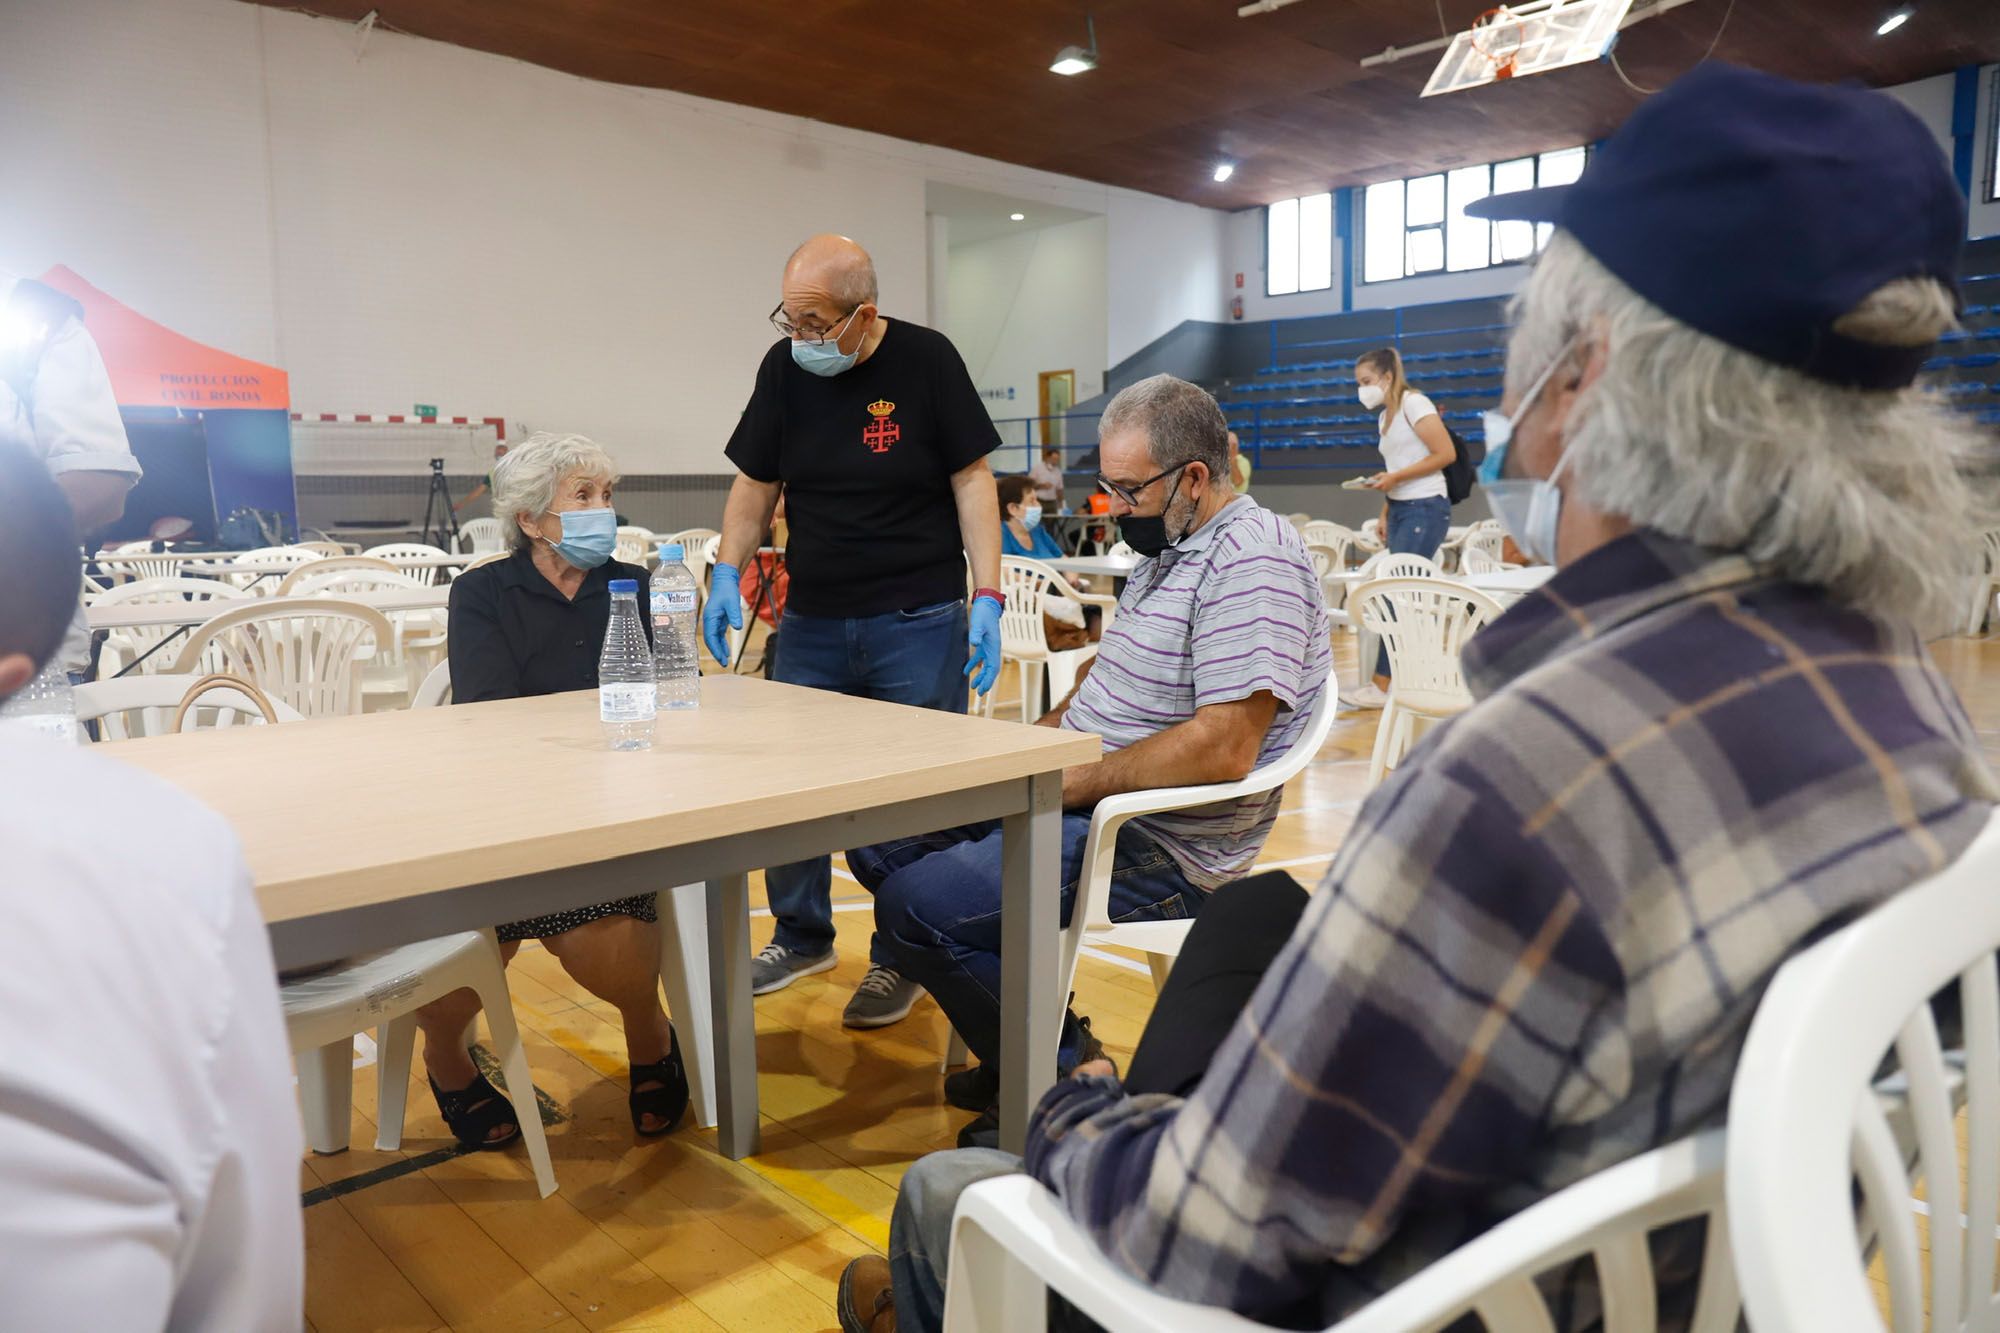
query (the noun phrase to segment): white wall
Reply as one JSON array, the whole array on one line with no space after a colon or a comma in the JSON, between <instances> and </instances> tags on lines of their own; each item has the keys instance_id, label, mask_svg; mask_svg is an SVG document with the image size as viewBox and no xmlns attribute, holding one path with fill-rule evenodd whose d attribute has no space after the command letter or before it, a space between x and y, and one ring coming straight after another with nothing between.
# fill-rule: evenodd
<instances>
[{"instance_id":1,"label":"white wall","mask_svg":"<svg viewBox=\"0 0 2000 1333\"><path fill-rule=\"evenodd\" d=\"M714 472L771 331L763 321L791 246L814 230L844 230L868 244L878 263L886 314L923 320L930 305L924 182L934 180L1104 213L1108 300L1129 303L1097 341L1113 361L1189 319L1217 316L1221 213L907 142L687 96L595 83L509 60L377 30L358 59L351 26L224 0L6 0L0 35L0 266L29 274L65 262L118 298L192 336L287 368L300 410L384 412L432 402L445 410L592 433L614 449L628 472Z\"/></svg>"},{"instance_id":2,"label":"white wall","mask_svg":"<svg viewBox=\"0 0 2000 1333\"><path fill-rule=\"evenodd\" d=\"M1074 370L1076 402L1103 392L1107 350L1107 219L1093 218L950 249L946 332L960 351L990 415L998 421L1033 416L1039 412L1039 374L1046 371ZM1002 428L1002 441L1013 447L1027 443L1024 427L1016 422ZM1024 469L1026 455L1015 447L995 464L1011 471Z\"/></svg>"},{"instance_id":3,"label":"white wall","mask_svg":"<svg viewBox=\"0 0 2000 1333\"><path fill-rule=\"evenodd\" d=\"M1108 190L1103 210L1108 224L1108 365L1115 365L1189 319L1210 321L1226 319L1223 243L1227 215L1123 189Z\"/></svg>"}]
</instances>

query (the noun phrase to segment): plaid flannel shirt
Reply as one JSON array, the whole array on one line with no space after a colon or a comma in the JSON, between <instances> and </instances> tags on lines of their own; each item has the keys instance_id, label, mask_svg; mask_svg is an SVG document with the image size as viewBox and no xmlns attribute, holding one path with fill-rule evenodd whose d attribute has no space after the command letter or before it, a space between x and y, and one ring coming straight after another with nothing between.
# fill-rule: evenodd
<instances>
[{"instance_id":1,"label":"plaid flannel shirt","mask_svg":"<svg viewBox=\"0 0 2000 1333\"><path fill-rule=\"evenodd\" d=\"M1434 733L1370 798L1300 924L1190 1098L1128 1097L1108 1078L1071 1079L1049 1092L1032 1123L1026 1168L1053 1189L1117 1264L1166 1293L1282 1324L1315 1328L1342 1316L1538 1198L1639 1152L1724 1120L1733 1069L1760 993L1785 957L1957 857L1984 823L1997 792L1960 705L1913 631L1839 608L1820 591L1762 577L1746 560L1641 532L1572 563L1470 642L1463 663L1477 706Z\"/></svg>"}]
</instances>

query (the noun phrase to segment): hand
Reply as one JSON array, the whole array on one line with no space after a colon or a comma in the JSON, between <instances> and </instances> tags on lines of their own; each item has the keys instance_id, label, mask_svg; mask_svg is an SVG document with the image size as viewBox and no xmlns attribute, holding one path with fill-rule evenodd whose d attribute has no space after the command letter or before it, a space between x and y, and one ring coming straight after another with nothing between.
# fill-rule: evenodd
<instances>
[{"instance_id":1,"label":"hand","mask_svg":"<svg viewBox=\"0 0 2000 1333\"><path fill-rule=\"evenodd\" d=\"M730 656L724 632L725 622L730 629L741 630L744 624L740 586L740 572L735 565L718 562L713 569L709 598L702 615L702 626L704 639L714 659L725 668L730 665Z\"/></svg>"},{"instance_id":2,"label":"hand","mask_svg":"<svg viewBox=\"0 0 2000 1333\"><path fill-rule=\"evenodd\" d=\"M1000 628L1002 609L1000 604L989 597L982 596L973 601L970 612L968 642L971 656L964 670L965 675L974 677L973 686L978 693L984 695L990 691L999 676L1002 650Z\"/></svg>"},{"instance_id":3,"label":"hand","mask_svg":"<svg viewBox=\"0 0 2000 1333\"><path fill-rule=\"evenodd\" d=\"M1369 489L1382 490L1388 489L1392 483L1388 473L1379 473L1363 479L1363 485Z\"/></svg>"},{"instance_id":4,"label":"hand","mask_svg":"<svg viewBox=\"0 0 2000 1333\"><path fill-rule=\"evenodd\" d=\"M1071 1077L1075 1078L1091 1076L1113 1078L1117 1077L1117 1069L1111 1060L1101 1058L1080 1064L1072 1070Z\"/></svg>"}]
</instances>

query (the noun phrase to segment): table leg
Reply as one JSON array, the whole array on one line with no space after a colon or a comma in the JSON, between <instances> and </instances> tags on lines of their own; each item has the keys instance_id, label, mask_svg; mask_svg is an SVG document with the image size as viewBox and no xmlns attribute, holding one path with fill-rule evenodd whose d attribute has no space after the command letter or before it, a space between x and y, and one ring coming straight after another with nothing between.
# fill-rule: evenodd
<instances>
[{"instance_id":1,"label":"table leg","mask_svg":"<svg viewBox=\"0 0 2000 1333\"><path fill-rule=\"evenodd\" d=\"M751 993L747 874L734 874L707 881L707 901L711 1002L718 1095L719 1145L725 1155L737 1160L759 1151L759 1120L753 999Z\"/></svg>"},{"instance_id":2,"label":"table leg","mask_svg":"<svg viewBox=\"0 0 2000 1333\"><path fill-rule=\"evenodd\" d=\"M1028 810L1003 819L1002 924L1001 1130L1000 1145L1008 1151L1022 1151L1030 1111L1053 1080L1061 1017L1058 969L1060 913L1061 772L1039 774L1028 779Z\"/></svg>"}]
</instances>

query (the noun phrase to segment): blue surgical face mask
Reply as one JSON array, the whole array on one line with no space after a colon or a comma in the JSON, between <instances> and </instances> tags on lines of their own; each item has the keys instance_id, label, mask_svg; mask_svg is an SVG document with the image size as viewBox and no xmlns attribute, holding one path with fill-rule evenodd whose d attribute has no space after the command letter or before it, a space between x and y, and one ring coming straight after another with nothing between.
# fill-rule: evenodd
<instances>
[{"instance_id":1,"label":"blue surgical face mask","mask_svg":"<svg viewBox=\"0 0 2000 1333\"><path fill-rule=\"evenodd\" d=\"M810 373L825 377L835 376L851 368L859 358L859 344L854 353L842 353L838 345L860 310L858 306L843 324L822 343L794 340L790 347L791 355L796 365Z\"/></svg>"},{"instance_id":2,"label":"blue surgical face mask","mask_svg":"<svg viewBox=\"0 0 2000 1333\"><path fill-rule=\"evenodd\" d=\"M616 515L611 508L592 508L562 512L559 516L562 528L562 540L550 544L557 554L574 567L584 570L594 569L609 560L616 548Z\"/></svg>"},{"instance_id":3,"label":"blue surgical face mask","mask_svg":"<svg viewBox=\"0 0 2000 1333\"><path fill-rule=\"evenodd\" d=\"M1524 417L1555 370L1567 356L1571 342L1566 342L1555 358L1523 395L1512 416L1493 409L1483 413L1487 453L1478 474L1496 518L1528 558L1554 564L1560 515L1561 493L1555 483L1569 459L1567 446L1549 478L1510 478L1502 475L1515 423Z\"/></svg>"},{"instance_id":4,"label":"blue surgical face mask","mask_svg":"<svg viewBox=\"0 0 2000 1333\"><path fill-rule=\"evenodd\" d=\"M1042 508L1038 506L1025 506L1021 512L1020 521L1025 529L1032 530L1038 526L1042 520L1043 514Z\"/></svg>"}]
</instances>

